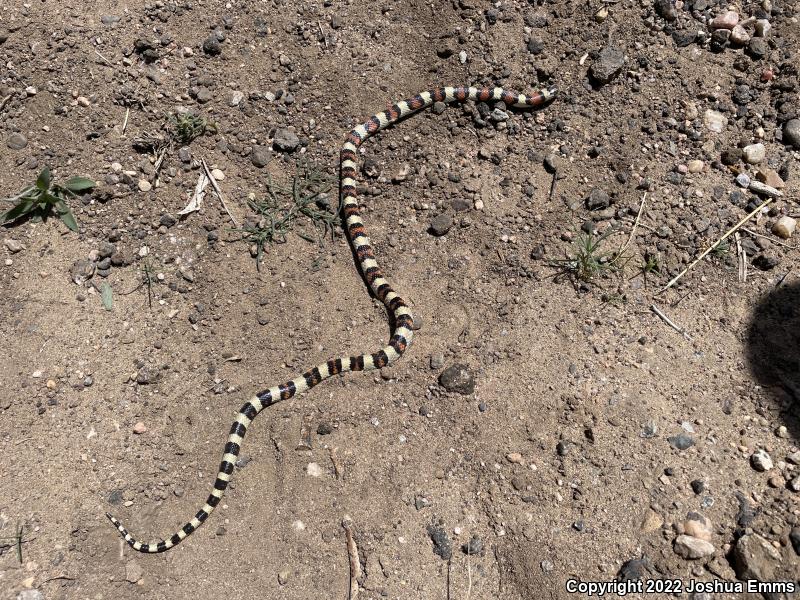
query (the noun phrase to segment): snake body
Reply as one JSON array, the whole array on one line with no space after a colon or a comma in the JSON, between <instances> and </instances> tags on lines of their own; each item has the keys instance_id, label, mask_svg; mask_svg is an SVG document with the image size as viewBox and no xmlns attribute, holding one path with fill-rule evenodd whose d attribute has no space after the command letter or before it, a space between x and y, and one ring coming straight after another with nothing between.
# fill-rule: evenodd
<instances>
[{"instance_id":1,"label":"snake body","mask_svg":"<svg viewBox=\"0 0 800 600\"><path fill-rule=\"evenodd\" d=\"M107 513L109 519L126 541L134 550L144 553L160 553L174 547L198 529L207 519L219 503L229 483L247 429L259 413L269 406L312 388L331 376L350 371L368 371L385 367L400 358L412 340L413 318L408 305L391 287L379 267L361 217L356 192L357 149L367 139L383 129L437 102L494 101L518 108L530 108L542 105L556 94L555 88L544 89L525 96L500 88L445 87L422 93L393 105L388 110L378 113L349 132L340 152L340 192L348 237L355 251L364 278L377 298L385 305L392 317L392 335L388 344L375 353L332 359L318 365L289 381L257 393L241 407L231 428L213 488L205 503L195 516L169 538L149 543L138 542L115 517Z\"/></svg>"}]
</instances>

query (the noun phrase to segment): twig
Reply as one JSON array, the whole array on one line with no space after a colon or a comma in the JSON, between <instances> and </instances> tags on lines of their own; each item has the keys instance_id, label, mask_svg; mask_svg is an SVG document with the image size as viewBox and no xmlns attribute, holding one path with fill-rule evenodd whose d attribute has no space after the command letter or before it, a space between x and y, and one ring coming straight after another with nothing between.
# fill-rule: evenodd
<instances>
[{"instance_id":1,"label":"twig","mask_svg":"<svg viewBox=\"0 0 800 600\"><path fill-rule=\"evenodd\" d=\"M668 325L683 335L684 338L688 341L692 341L691 338L685 330L676 324L668 317L655 305L651 305L651 310L658 316Z\"/></svg>"},{"instance_id":2,"label":"twig","mask_svg":"<svg viewBox=\"0 0 800 600\"><path fill-rule=\"evenodd\" d=\"M782 286L788 277L792 272L791 268L787 273L782 276L780 280L776 283L775 287L776 289Z\"/></svg>"},{"instance_id":3,"label":"twig","mask_svg":"<svg viewBox=\"0 0 800 600\"><path fill-rule=\"evenodd\" d=\"M780 241L768 236L756 232L747 228L743 227L741 229L751 235L765 239L766 239L775 244L791 249L798 249L800 246L793 246L789 244Z\"/></svg>"},{"instance_id":4,"label":"twig","mask_svg":"<svg viewBox=\"0 0 800 600\"><path fill-rule=\"evenodd\" d=\"M341 521L346 534L346 544L348 553L350 570L350 580L348 596L349 600L356 600L359 592L359 587L358 580L361 576L361 569L357 546L356 546L353 535L351 526L352 520L348 515Z\"/></svg>"},{"instance_id":5,"label":"twig","mask_svg":"<svg viewBox=\"0 0 800 600\"><path fill-rule=\"evenodd\" d=\"M166 155L169 148L168 146L162 149L159 154L154 164L154 174L151 182L154 187L157 180L159 176L159 173Z\"/></svg>"},{"instance_id":6,"label":"twig","mask_svg":"<svg viewBox=\"0 0 800 600\"><path fill-rule=\"evenodd\" d=\"M114 65L104 56L96 49L94 50L96 54L96 55L102 59L106 64L107 66L114 67Z\"/></svg>"},{"instance_id":7,"label":"twig","mask_svg":"<svg viewBox=\"0 0 800 600\"><path fill-rule=\"evenodd\" d=\"M747 254L741 242L741 237L738 231L734 235L737 250L738 268L738 278L740 283L746 282L747 274Z\"/></svg>"},{"instance_id":8,"label":"twig","mask_svg":"<svg viewBox=\"0 0 800 600\"><path fill-rule=\"evenodd\" d=\"M129 118L130 111L130 107L127 107L122 127L121 134L122 135L124 135L126 131Z\"/></svg>"},{"instance_id":9,"label":"twig","mask_svg":"<svg viewBox=\"0 0 800 600\"><path fill-rule=\"evenodd\" d=\"M448 559L447 563L446 580L446 600L451 600L451 565L452 559Z\"/></svg>"},{"instance_id":10,"label":"twig","mask_svg":"<svg viewBox=\"0 0 800 600\"><path fill-rule=\"evenodd\" d=\"M317 24L324 43L326 50L328 47L328 42L327 38L324 33L321 23L318 19Z\"/></svg>"},{"instance_id":11,"label":"twig","mask_svg":"<svg viewBox=\"0 0 800 600\"><path fill-rule=\"evenodd\" d=\"M0 102L0 111L2 111L13 96L13 93L12 93L3 98Z\"/></svg>"},{"instance_id":12,"label":"twig","mask_svg":"<svg viewBox=\"0 0 800 600\"><path fill-rule=\"evenodd\" d=\"M329 453L330 459L333 465L335 473L337 479L341 479L343 474L343 468L341 462L338 458L337 454L338 448L334 447L329 449Z\"/></svg>"},{"instance_id":13,"label":"twig","mask_svg":"<svg viewBox=\"0 0 800 600\"><path fill-rule=\"evenodd\" d=\"M639 224L645 203L646 199L647 193L645 192L642 199L637 216L635 220L629 236L626 242L620 250L617 256L621 256L630 244L634 237L637 228Z\"/></svg>"},{"instance_id":14,"label":"twig","mask_svg":"<svg viewBox=\"0 0 800 600\"><path fill-rule=\"evenodd\" d=\"M467 550L467 556L466 560L468 581L468 586L467 591L465 596L465 600L470 600L472 587L471 567L470 563L470 559L469 544Z\"/></svg>"},{"instance_id":15,"label":"twig","mask_svg":"<svg viewBox=\"0 0 800 600\"><path fill-rule=\"evenodd\" d=\"M714 243L710 246L682 271L676 276L661 290L656 295L661 294L671 287L708 254L723 241L740 228L750 219L761 211L765 206L773 201L773 198L768 198L755 209L746 216Z\"/></svg>"},{"instance_id":16,"label":"twig","mask_svg":"<svg viewBox=\"0 0 800 600\"><path fill-rule=\"evenodd\" d=\"M234 225L237 227L239 226L236 220L228 208L225 202L224 197L218 184L217 183L204 159L200 159L203 166L207 176L220 200L225 210L231 219Z\"/></svg>"},{"instance_id":17,"label":"twig","mask_svg":"<svg viewBox=\"0 0 800 600\"><path fill-rule=\"evenodd\" d=\"M549 200L552 201L554 197L556 191L558 175L558 170L554 168L549 193Z\"/></svg>"}]
</instances>

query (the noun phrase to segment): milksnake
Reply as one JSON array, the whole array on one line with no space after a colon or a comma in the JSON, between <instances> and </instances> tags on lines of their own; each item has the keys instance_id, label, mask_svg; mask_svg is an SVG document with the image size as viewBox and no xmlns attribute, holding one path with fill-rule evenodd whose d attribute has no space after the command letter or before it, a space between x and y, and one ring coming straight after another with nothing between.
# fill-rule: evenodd
<instances>
[{"instance_id":1,"label":"milksnake","mask_svg":"<svg viewBox=\"0 0 800 600\"><path fill-rule=\"evenodd\" d=\"M166 551L183 541L205 521L219 503L229 482L247 429L258 414L267 407L310 389L331 376L349 371L368 371L390 365L402 355L412 340L413 318L408 305L391 287L379 267L360 215L356 191L357 148L372 135L436 102L499 101L516 108L530 108L543 105L556 94L555 88L544 89L527 96L513 93L502 88L446 87L420 93L412 98L393 105L387 110L377 114L348 133L340 153L340 192L348 237L355 251L363 275L375 296L382 301L392 316L393 331L388 345L374 353L328 360L307 371L294 379L258 393L242 406L231 428L214 486L204 505L189 522L167 539L148 543L143 543L133 538L119 520L107 512L107 516L132 549L145 553L158 553Z\"/></svg>"}]
</instances>

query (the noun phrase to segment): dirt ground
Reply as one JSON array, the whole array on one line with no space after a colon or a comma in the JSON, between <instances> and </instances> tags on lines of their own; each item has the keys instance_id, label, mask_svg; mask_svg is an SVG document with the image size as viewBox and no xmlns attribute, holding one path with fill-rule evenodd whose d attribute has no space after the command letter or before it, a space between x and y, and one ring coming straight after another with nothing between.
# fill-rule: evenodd
<instances>
[{"instance_id":1,"label":"dirt ground","mask_svg":"<svg viewBox=\"0 0 800 600\"><path fill-rule=\"evenodd\" d=\"M2 1L0 26L0 197L14 196L48 166L58 182L79 174L97 181L97 188L70 201L80 234L55 219L9 223L0 236L0 598L31 600L126 598L347 598L350 574L343 518L350 517L361 564L359 599L568 598L567 580L799 581L800 283L797 235L781 239L772 231L781 217L796 215L798 153L789 131L799 112L800 4L787 0L727 4L709 0L359 2L355 0L33 2ZM251 395L331 357L377 350L390 337L386 310L369 295L342 231L321 245L291 232L284 243L265 246L260 266L210 187L201 210L180 216L206 164L225 173L219 184L236 223L251 219L247 196L264 197L270 177L286 183L307 158L335 179L339 148L348 130L391 103L441 85L505 86L520 93L555 84L560 94L549 106L531 113L471 103L420 113L364 143L360 181L364 221L386 276L412 307L420 326L404 358L379 372L347 374L266 411L251 426L225 500L202 528L166 554L144 556L127 547L103 515L111 511L143 542L169 536L200 508L210 489L234 412ZM170 147L157 174L152 153L138 151L134 140L160 130L167 115L187 108L217 126L188 145ZM741 173L784 187L777 198L667 290L663 286L767 198L748 189ZM759 593L689 593L632 594L627 597L761 598ZM729 9L738 13L750 42L728 24L708 23ZM608 232L596 252L581 263L579 244ZM466 370L459 392L443 373L455 364ZM105 309L100 290L109 288L114 306ZM654 304L683 334L654 314ZM792 592L763 597L800 598Z\"/></svg>"}]
</instances>

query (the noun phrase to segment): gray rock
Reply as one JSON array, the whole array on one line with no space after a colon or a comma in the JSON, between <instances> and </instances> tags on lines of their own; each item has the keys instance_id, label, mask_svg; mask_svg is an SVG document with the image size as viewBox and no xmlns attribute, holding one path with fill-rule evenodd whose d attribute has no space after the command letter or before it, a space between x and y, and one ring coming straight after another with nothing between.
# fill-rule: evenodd
<instances>
[{"instance_id":1,"label":"gray rock","mask_svg":"<svg viewBox=\"0 0 800 600\"><path fill-rule=\"evenodd\" d=\"M121 16L111 15L101 15L101 23L108 26L114 25L121 20Z\"/></svg>"},{"instance_id":2,"label":"gray rock","mask_svg":"<svg viewBox=\"0 0 800 600\"><path fill-rule=\"evenodd\" d=\"M39 590L33 589L28 589L20 592L16 597L17 600L44 600L44 596Z\"/></svg>"},{"instance_id":3,"label":"gray rock","mask_svg":"<svg viewBox=\"0 0 800 600\"><path fill-rule=\"evenodd\" d=\"M172 227L176 224L177 220L173 215L169 213L165 213L160 217L159 224L168 228Z\"/></svg>"},{"instance_id":4,"label":"gray rock","mask_svg":"<svg viewBox=\"0 0 800 600\"><path fill-rule=\"evenodd\" d=\"M796 554L800 556L800 527L794 527L791 531L789 537L792 546Z\"/></svg>"},{"instance_id":5,"label":"gray rock","mask_svg":"<svg viewBox=\"0 0 800 600\"><path fill-rule=\"evenodd\" d=\"M178 149L178 156L179 160L183 163L190 163L192 159L191 151L189 147L185 146Z\"/></svg>"},{"instance_id":6,"label":"gray rock","mask_svg":"<svg viewBox=\"0 0 800 600\"><path fill-rule=\"evenodd\" d=\"M211 35L202 43L202 48L205 53L210 56L216 56L221 54L222 50L220 42L216 35Z\"/></svg>"},{"instance_id":7,"label":"gray rock","mask_svg":"<svg viewBox=\"0 0 800 600\"><path fill-rule=\"evenodd\" d=\"M130 583L136 583L144 576L144 572L141 566L134 560L129 560L126 564L126 580Z\"/></svg>"},{"instance_id":8,"label":"gray rock","mask_svg":"<svg viewBox=\"0 0 800 600\"><path fill-rule=\"evenodd\" d=\"M448 214L441 214L432 219L430 227L430 232L436 236L442 236L449 232L453 225L453 220Z\"/></svg>"},{"instance_id":9,"label":"gray rock","mask_svg":"<svg viewBox=\"0 0 800 600\"><path fill-rule=\"evenodd\" d=\"M764 472L773 468L773 461L767 452L762 449L759 449L750 456L750 462L754 469L760 472Z\"/></svg>"},{"instance_id":10,"label":"gray rock","mask_svg":"<svg viewBox=\"0 0 800 600\"><path fill-rule=\"evenodd\" d=\"M212 92L206 87L203 86L198 89L197 93L196 98L199 103L206 103L212 100L213 98Z\"/></svg>"},{"instance_id":11,"label":"gray rock","mask_svg":"<svg viewBox=\"0 0 800 600\"><path fill-rule=\"evenodd\" d=\"M277 130L273 139L273 148L282 152L292 152L296 150L300 144L300 141L295 132L287 128L281 128Z\"/></svg>"},{"instance_id":12,"label":"gray rock","mask_svg":"<svg viewBox=\"0 0 800 600\"><path fill-rule=\"evenodd\" d=\"M604 190L597 188L593 188L586 200L586 205L589 210L601 210L609 207L611 203L609 195Z\"/></svg>"},{"instance_id":13,"label":"gray rock","mask_svg":"<svg viewBox=\"0 0 800 600\"><path fill-rule=\"evenodd\" d=\"M693 560L707 557L712 555L715 551L715 547L710 542L688 535L679 535L674 542L673 548L676 554L687 560Z\"/></svg>"},{"instance_id":14,"label":"gray rock","mask_svg":"<svg viewBox=\"0 0 800 600\"><path fill-rule=\"evenodd\" d=\"M456 392L465 395L472 394L475 390L475 381L473 376L466 365L456 363L449 367L442 372L439 378L439 382L447 391Z\"/></svg>"},{"instance_id":15,"label":"gray rock","mask_svg":"<svg viewBox=\"0 0 800 600\"><path fill-rule=\"evenodd\" d=\"M27 138L23 134L19 133L12 133L8 138L6 144L9 149L16 150L22 150L27 146L28 142Z\"/></svg>"},{"instance_id":16,"label":"gray rock","mask_svg":"<svg viewBox=\"0 0 800 600\"><path fill-rule=\"evenodd\" d=\"M609 46L600 51L597 59L593 64L590 70L590 76L597 82L601 84L609 83L620 71L624 65L625 59L623 52L619 49L613 46Z\"/></svg>"},{"instance_id":17,"label":"gray rock","mask_svg":"<svg viewBox=\"0 0 800 600\"><path fill-rule=\"evenodd\" d=\"M70 272L70 276L73 282L79 285L82 285L95 274L95 265L92 261L84 259L78 259L72 266Z\"/></svg>"},{"instance_id":18,"label":"gray rock","mask_svg":"<svg viewBox=\"0 0 800 600\"><path fill-rule=\"evenodd\" d=\"M427 527L427 532L434 544L433 550L435 554L439 556L444 560L449 560L452 556L452 544L445 530L438 526L432 524Z\"/></svg>"},{"instance_id":19,"label":"gray rock","mask_svg":"<svg viewBox=\"0 0 800 600\"><path fill-rule=\"evenodd\" d=\"M433 113L438 115L443 113L444 112L446 108L446 104L444 102L438 101L434 103L432 109Z\"/></svg>"},{"instance_id":20,"label":"gray rock","mask_svg":"<svg viewBox=\"0 0 800 600\"><path fill-rule=\"evenodd\" d=\"M784 144L791 146L797 149L800 149L800 119L792 119L783 124L782 135L782 140Z\"/></svg>"},{"instance_id":21,"label":"gray rock","mask_svg":"<svg viewBox=\"0 0 800 600\"><path fill-rule=\"evenodd\" d=\"M668 441L672 447L679 450L683 450L687 449L695 444L694 440L691 436L686 433L682 433L668 438Z\"/></svg>"},{"instance_id":22,"label":"gray rock","mask_svg":"<svg viewBox=\"0 0 800 600\"><path fill-rule=\"evenodd\" d=\"M136 382L141 385L147 385L156 383L161 380L162 372L158 367L151 365L145 365L137 372Z\"/></svg>"},{"instance_id":23,"label":"gray rock","mask_svg":"<svg viewBox=\"0 0 800 600\"><path fill-rule=\"evenodd\" d=\"M114 244L106 241L99 243L98 252L98 257L102 259L108 258L112 256L116 252L116 248Z\"/></svg>"},{"instance_id":24,"label":"gray rock","mask_svg":"<svg viewBox=\"0 0 800 600\"><path fill-rule=\"evenodd\" d=\"M781 554L769 541L757 534L753 533L739 538L733 552L733 565L739 580L755 579L762 581L774 580L781 562Z\"/></svg>"},{"instance_id":25,"label":"gray rock","mask_svg":"<svg viewBox=\"0 0 800 600\"><path fill-rule=\"evenodd\" d=\"M25 249L27 247L23 243L17 240L11 238L7 238L4 243L6 247L11 254L17 253Z\"/></svg>"},{"instance_id":26,"label":"gray rock","mask_svg":"<svg viewBox=\"0 0 800 600\"><path fill-rule=\"evenodd\" d=\"M256 146L252 149L251 156L251 162L257 167L261 168L266 166L270 162L272 158L272 154L269 148L262 146Z\"/></svg>"},{"instance_id":27,"label":"gray rock","mask_svg":"<svg viewBox=\"0 0 800 600\"><path fill-rule=\"evenodd\" d=\"M678 14L675 6L673 0L654 0L654 8L657 14L666 20L675 20Z\"/></svg>"}]
</instances>

